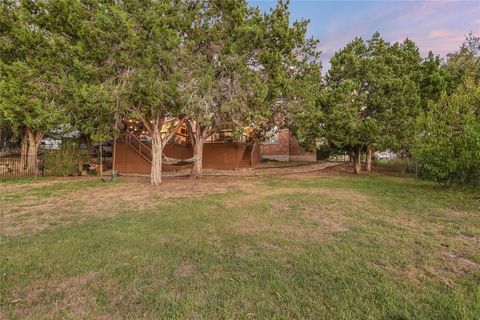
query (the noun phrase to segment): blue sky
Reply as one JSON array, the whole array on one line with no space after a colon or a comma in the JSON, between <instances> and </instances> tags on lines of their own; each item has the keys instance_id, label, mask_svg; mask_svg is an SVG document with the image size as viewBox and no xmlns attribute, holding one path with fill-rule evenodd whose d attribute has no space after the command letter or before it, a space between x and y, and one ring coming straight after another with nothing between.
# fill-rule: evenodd
<instances>
[{"instance_id":1,"label":"blue sky","mask_svg":"<svg viewBox=\"0 0 480 320\"><path fill-rule=\"evenodd\" d=\"M368 38L376 31L380 32L384 39L391 42L400 41L408 37L415 41L424 56L430 50L442 56L457 49L470 31L480 36L480 0L468 1L449 1L441 0L419 1L395 1L391 0L377 1L334 1L312 0L292 0L290 6L292 19L306 18L310 20L309 34L320 40L320 48L324 65L324 70L329 68L328 60L333 54L356 36ZM248 0L251 5L258 6L263 10L267 10L276 4L274 0Z\"/></svg>"}]
</instances>

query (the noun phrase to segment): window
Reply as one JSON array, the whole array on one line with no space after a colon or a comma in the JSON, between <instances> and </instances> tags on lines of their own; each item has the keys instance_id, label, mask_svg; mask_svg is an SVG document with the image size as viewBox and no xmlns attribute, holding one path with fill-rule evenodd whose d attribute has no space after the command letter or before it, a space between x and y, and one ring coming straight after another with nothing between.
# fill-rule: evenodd
<instances>
[{"instance_id":1,"label":"window","mask_svg":"<svg viewBox=\"0 0 480 320\"><path fill-rule=\"evenodd\" d=\"M267 137L264 143L267 144L278 144L279 142L279 131L277 126L276 126L270 130L266 135Z\"/></svg>"}]
</instances>

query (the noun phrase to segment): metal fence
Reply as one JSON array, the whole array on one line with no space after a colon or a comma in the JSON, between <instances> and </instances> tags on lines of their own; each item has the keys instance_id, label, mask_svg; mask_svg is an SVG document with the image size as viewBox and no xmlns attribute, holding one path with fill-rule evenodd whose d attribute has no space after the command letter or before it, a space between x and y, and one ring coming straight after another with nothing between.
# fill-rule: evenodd
<instances>
[{"instance_id":1,"label":"metal fence","mask_svg":"<svg viewBox=\"0 0 480 320\"><path fill-rule=\"evenodd\" d=\"M5 156L0 156L0 180L9 180L27 178L34 178L47 176L48 174L44 167L44 158L41 156L37 157L37 162L36 166L26 166L26 161L22 161L20 155L9 155Z\"/></svg>"}]
</instances>

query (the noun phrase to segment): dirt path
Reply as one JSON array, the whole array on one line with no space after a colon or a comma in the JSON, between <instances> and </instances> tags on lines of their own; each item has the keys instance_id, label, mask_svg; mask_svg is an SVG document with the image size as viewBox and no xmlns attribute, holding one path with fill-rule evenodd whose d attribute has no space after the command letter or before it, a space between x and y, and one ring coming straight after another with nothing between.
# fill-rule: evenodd
<instances>
[{"instance_id":1,"label":"dirt path","mask_svg":"<svg viewBox=\"0 0 480 320\"><path fill-rule=\"evenodd\" d=\"M324 169L345 164L342 162L321 162L317 163L311 163L307 164L290 166L280 167L270 167L264 168L260 167L253 169L224 170L204 169L204 175L207 176L268 176L285 175L303 173L307 173L311 172L320 171ZM164 175L173 177L178 176L185 176L190 174L190 170L181 170L183 171L171 172L165 172Z\"/></svg>"}]
</instances>

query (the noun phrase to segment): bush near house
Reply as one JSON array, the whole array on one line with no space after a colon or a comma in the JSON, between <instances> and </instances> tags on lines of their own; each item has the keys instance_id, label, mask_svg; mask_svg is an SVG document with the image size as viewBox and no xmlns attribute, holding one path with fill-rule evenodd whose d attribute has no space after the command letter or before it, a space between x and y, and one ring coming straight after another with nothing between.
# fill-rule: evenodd
<instances>
[{"instance_id":1,"label":"bush near house","mask_svg":"<svg viewBox=\"0 0 480 320\"><path fill-rule=\"evenodd\" d=\"M58 176L68 176L73 174L78 171L78 165L81 155L76 145L72 142L67 142L62 144L60 150L52 150L48 152L45 156L44 164L46 170L50 171L53 175Z\"/></svg>"}]
</instances>

